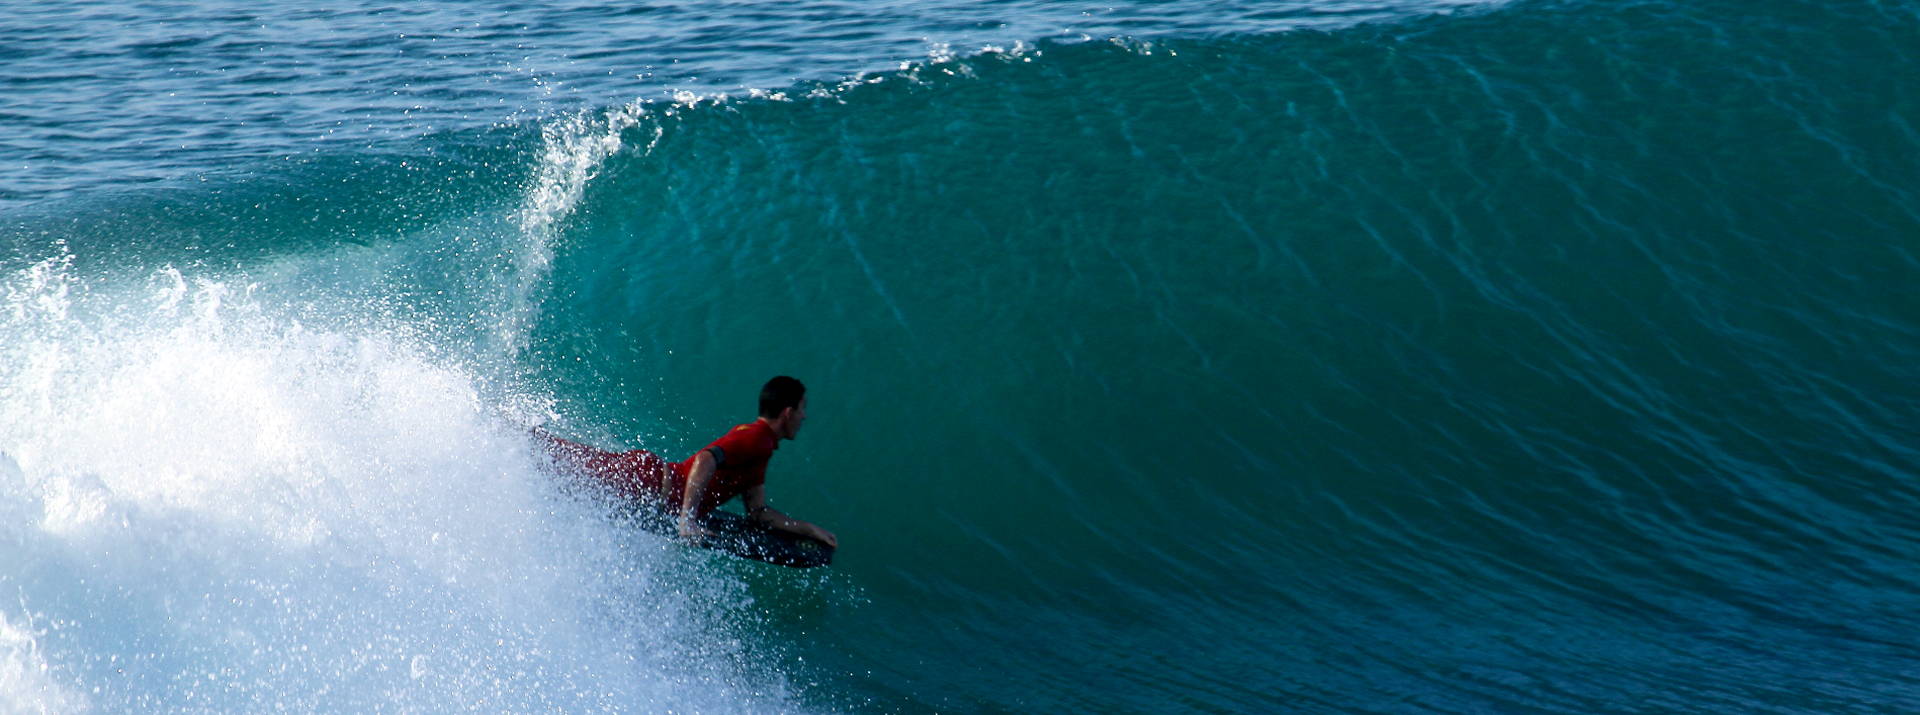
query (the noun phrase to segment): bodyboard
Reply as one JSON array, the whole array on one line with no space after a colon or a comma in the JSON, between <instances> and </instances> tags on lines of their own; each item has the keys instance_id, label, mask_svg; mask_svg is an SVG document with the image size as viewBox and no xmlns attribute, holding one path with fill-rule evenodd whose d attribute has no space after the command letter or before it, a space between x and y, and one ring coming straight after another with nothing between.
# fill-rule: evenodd
<instances>
[{"instance_id":1,"label":"bodyboard","mask_svg":"<svg viewBox=\"0 0 1920 715\"><path fill-rule=\"evenodd\" d=\"M830 565L835 549L810 538L770 529L739 514L717 510L707 515L703 523L713 534L701 546L743 558L796 568L809 568Z\"/></svg>"},{"instance_id":2,"label":"bodyboard","mask_svg":"<svg viewBox=\"0 0 1920 715\"><path fill-rule=\"evenodd\" d=\"M831 564L835 548L803 536L772 530L737 513L715 510L701 521L711 534L699 547L747 559L796 568L812 568ZM642 529L670 539L677 539L677 527L673 519L644 504L630 503L623 511L630 522Z\"/></svg>"}]
</instances>

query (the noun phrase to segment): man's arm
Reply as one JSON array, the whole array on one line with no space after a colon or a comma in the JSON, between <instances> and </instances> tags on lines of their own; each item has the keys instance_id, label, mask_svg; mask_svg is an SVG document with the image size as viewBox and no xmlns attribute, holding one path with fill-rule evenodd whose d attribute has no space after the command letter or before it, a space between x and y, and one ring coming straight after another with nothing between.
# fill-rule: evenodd
<instances>
[{"instance_id":1,"label":"man's arm","mask_svg":"<svg viewBox=\"0 0 1920 715\"><path fill-rule=\"evenodd\" d=\"M837 548L837 537L830 532L812 523L792 518L767 505L765 486L761 484L748 489L742 495L747 514L752 519L773 529L799 535L819 541L830 547Z\"/></svg>"},{"instance_id":2,"label":"man's arm","mask_svg":"<svg viewBox=\"0 0 1920 715\"><path fill-rule=\"evenodd\" d=\"M697 520L697 506L701 501L710 485L716 468L716 463L711 452L703 449L695 457L688 473L685 492L679 509L678 530L681 537L693 543L699 543L710 534Z\"/></svg>"}]
</instances>

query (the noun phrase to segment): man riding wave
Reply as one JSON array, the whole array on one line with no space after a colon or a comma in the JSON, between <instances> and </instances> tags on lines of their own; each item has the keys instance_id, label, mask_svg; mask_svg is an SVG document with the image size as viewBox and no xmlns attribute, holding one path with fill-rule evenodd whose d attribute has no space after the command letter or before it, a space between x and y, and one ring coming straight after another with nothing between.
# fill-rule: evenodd
<instances>
[{"instance_id":1,"label":"man riding wave","mask_svg":"<svg viewBox=\"0 0 1920 715\"><path fill-rule=\"evenodd\" d=\"M713 536L702 523L708 513L737 496L742 498L748 518L770 529L812 539L837 548L837 536L815 524L793 518L768 506L765 485L767 465L781 440L794 440L806 418L805 386L793 377L779 376L768 381L760 392L758 419L737 426L681 462L671 463L648 451L609 452L535 430L561 465L598 480L623 499L653 508L674 519L680 538L698 545Z\"/></svg>"}]
</instances>

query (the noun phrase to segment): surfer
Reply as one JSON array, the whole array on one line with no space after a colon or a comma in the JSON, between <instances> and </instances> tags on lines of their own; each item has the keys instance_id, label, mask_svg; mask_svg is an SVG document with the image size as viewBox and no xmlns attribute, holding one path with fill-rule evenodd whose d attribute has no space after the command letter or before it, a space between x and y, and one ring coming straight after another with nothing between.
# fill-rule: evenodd
<instances>
[{"instance_id":1,"label":"surfer","mask_svg":"<svg viewBox=\"0 0 1920 715\"><path fill-rule=\"evenodd\" d=\"M837 548L837 536L810 522L792 518L768 505L765 487L766 466L781 440L794 440L806 418L805 386L795 378L780 375L769 380L761 390L757 420L736 426L682 462L670 463L648 451L608 452L535 430L560 463L601 481L624 499L654 509L673 520L680 538L698 546L714 536L703 523L715 508L737 496L742 498L748 519L771 530L789 533Z\"/></svg>"}]
</instances>

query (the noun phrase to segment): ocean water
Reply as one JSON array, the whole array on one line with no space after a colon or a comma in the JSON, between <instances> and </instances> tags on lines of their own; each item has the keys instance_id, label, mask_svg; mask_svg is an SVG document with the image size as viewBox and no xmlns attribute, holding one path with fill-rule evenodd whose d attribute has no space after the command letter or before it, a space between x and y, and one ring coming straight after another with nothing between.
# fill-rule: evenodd
<instances>
[{"instance_id":1,"label":"ocean water","mask_svg":"<svg viewBox=\"0 0 1920 715\"><path fill-rule=\"evenodd\" d=\"M1920 703L1920 8L1909 0L1358 1L1086 3L317 3L19 4L0 21L0 712L252 711L983 712L1914 712ZM751 414L759 383L778 373L809 383L811 421L769 470L772 503L839 534L832 568L798 572L687 549L609 520L607 504L559 485L525 427L680 458Z\"/></svg>"}]
</instances>

